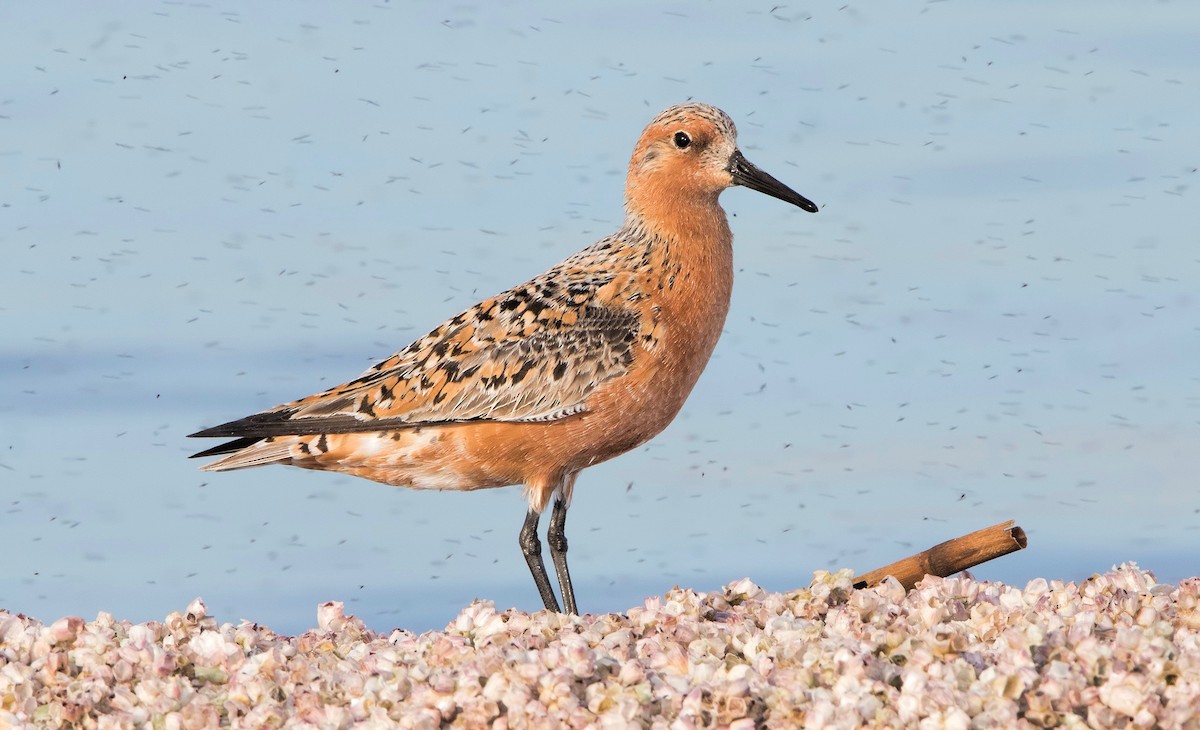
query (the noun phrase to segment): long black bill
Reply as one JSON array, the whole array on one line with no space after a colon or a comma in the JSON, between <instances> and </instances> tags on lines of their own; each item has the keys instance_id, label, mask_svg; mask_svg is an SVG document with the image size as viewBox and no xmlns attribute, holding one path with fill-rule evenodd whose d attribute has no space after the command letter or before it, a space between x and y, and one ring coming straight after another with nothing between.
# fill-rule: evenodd
<instances>
[{"instance_id":1,"label":"long black bill","mask_svg":"<svg viewBox=\"0 0 1200 730\"><path fill-rule=\"evenodd\" d=\"M818 206L812 202L748 161L740 151L735 151L730 160L728 171L732 174L733 184L741 185L792 204L812 213L818 212Z\"/></svg>"}]
</instances>

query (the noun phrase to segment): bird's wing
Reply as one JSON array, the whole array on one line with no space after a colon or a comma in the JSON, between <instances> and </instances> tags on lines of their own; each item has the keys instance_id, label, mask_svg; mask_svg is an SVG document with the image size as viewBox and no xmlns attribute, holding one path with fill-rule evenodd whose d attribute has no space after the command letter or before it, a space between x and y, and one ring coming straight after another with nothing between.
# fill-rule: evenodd
<instances>
[{"instance_id":1,"label":"bird's wing","mask_svg":"<svg viewBox=\"0 0 1200 730\"><path fill-rule=\"evenodd\" d=\"M625 373L633 362L634 346L641 324L638 312L623 305L628 279L588 276L577 268L550 272L468 309L352 381L273 409L193 434L202 437L257 437L370 431L443 422L486 420L525 422L553 420L586 410L586 399L601 382Z\"/></svg>"}]
</instances>

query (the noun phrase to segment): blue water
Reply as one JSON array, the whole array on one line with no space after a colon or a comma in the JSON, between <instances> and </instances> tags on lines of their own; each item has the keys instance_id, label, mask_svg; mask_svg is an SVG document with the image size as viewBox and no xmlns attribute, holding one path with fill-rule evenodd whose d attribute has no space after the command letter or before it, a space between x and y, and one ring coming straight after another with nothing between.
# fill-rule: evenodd
<instances>
[{"instance_id":1,"label":"blue water","mask_svg":"<svg viewBox=\"0 0 1200 730\"><path fill-rule=\"evenodd\" d=\"M1185 3L873 3L827 7L609 3L592 9L544 5L211 3L114 6L53 2L4 5L0 54L0 495L0 545L6 557L0 606L50 620L68 614L154 620L202 595L219 620L252 619L289 633L313 626L316 603L337 598L375 629L441 627L476 596L532 610L539 602L515 541L525 508L518 488L466 494L408 492L342 476L275 468L211 475L198 472L187 433L342 382L476 300L529 277L619 225L624 168L640 128L660 109L691 97L721 106L737 121L746 157L823 206L815 217L740 188L722 195L736 236L737 283L725 335L683 415L643 449L583 472L568 523L573 578L584 611L622 610L677 584L705 590L746 575L775 590L807 584L815 568L871 569L943 540L1012 517L1029 533L1030 549L976 568L976 576L1019 583L1037 576L1075 580L1130 559L1170 582L1199 573L1200 259L1195 197L1200 151L1200 62L1193 49L1200 8Z\"/></svg>"}]
</instances>

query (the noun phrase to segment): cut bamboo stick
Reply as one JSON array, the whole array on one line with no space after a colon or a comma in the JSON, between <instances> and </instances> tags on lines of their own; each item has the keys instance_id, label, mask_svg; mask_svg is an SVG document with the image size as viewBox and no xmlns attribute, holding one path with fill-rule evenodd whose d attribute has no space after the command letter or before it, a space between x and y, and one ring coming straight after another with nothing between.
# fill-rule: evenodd
<instances>
[{"instance_id":1,"label":"cut bamboo stick","mask_svg":"<svg viewBox=\"0 0 1200 730\"><path fill-rule=\"evenodd\" d=\"M877 584L890 575L895 578L909 591L926 575L946 577L993 559L1026 548L1027 538L1022 528L1014 524L1013 519L942 543L926 550L855 578L855 588L861 588Z\"/></svg>"}]
</instances>

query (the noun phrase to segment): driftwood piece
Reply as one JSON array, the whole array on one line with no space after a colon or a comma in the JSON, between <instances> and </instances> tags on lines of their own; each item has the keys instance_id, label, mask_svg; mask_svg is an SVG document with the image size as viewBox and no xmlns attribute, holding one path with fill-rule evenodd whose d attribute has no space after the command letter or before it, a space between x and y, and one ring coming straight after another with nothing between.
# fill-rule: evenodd
<instances>
[{"instance_id":1,"label":"driftwood piece","mask_svg":"<svg viewBox=\"0 0 1200 730\"><path fill-rule=\"evenodd\" d=\"M926 550L881 568L856 577L853 582L857 589L877 584L891 574L909 591L926 575L945 577L1001 556L1023 549L1027 546L1027 539L1023 529L1010 520L942 543Z\"/></svg>"}]
</instances>

